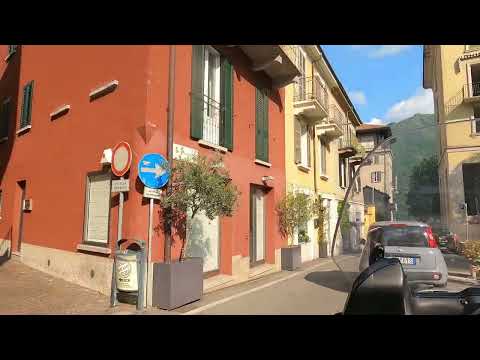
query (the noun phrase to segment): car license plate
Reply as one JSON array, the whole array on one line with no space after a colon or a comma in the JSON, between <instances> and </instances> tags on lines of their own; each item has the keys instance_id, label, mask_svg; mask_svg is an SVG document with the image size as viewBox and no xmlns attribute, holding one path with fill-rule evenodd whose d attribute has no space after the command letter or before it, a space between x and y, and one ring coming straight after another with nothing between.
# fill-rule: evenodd
<instances>
[{"instance_id":1,"label":"car license plate","mask_svg":"<svg viewBox=\"0 0 480 360\"><path fill-rule=\"evenodd\" d=\"M416 258L408 257L398 257L398 260L399 258L401 264L408 265L416 265Z\"/></svg>"}]
</instances>

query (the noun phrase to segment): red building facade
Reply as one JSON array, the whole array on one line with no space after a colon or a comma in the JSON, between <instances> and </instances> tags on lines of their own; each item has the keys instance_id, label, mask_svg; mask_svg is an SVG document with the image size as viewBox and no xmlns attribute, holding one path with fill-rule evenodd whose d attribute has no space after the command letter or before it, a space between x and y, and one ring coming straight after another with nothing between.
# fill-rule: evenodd
<instances>
[{"instance_id":1,"label":"red building facade","mask_svg":"<svg viewBox=\"0 0 480 360\"><path fill-rule=\"evenodd\" d=\"M167 154L167 122L169 46L0 46L1 65L0 98L2 105L2 137L0 145L0 240L3 248L8 247L28 265L107 294L110 290L113 251L117 237L118 194L110 192L111 180L116 179L108 164L101 164L102 153L121 141L128 141L133 151L132 167L127 176L130 180L130 189L125 198L123 220L123 238L148 240L148 200L143 197L143 186L137 176L137 164L144 153ZM190 254L205 256L205 285L206 291L280 269L280 249L285 241L279 232L275 206L285 193L283 86L296 74L295 67L280 46L176 46L174 128L174 151L184 150L210 156L220 152L235 184L241 192L238 208L232 217L209 222L199 219L204 234L196 235L200 246ZM163 262L164 238L160 226L159 204L154 204L152 262ZM175 237L172 246L172 257L177 260L182 244ZM24 210L24 200L30 200L31 210Z\"/></svg>"}]
</instances>

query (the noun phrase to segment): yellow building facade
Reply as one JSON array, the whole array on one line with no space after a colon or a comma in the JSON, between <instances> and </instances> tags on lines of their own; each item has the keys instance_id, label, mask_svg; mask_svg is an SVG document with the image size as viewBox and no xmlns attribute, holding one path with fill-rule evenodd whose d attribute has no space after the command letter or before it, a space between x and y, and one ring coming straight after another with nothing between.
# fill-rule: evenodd
<instances>
[{"instance_id":1,"label":"yellow building facade","mask_svg":"<svg viewBox=\"0 0 480 360\"><path fill-rule=\"evenodd\" d=\"M459 235L460 240L473 239L480 240L480 180L480 149L480 45L426 45L424 49L424 65L423 84L424 88L432 89L435 107L435 114L438 125L438 145L440 201L441 219L442 223Z\"/></svg>"},{"instance_id":2,"label":"yellow building facade","mask_svg":"<svg viewBox=\"0 0 480 360\"><path fill-rule=\"evenodd\" d=\"M285 87L285 108L286 176L287 192L302 192L309 195L314 199L321 197L327 212L324 228L324 237L329 255L337 216L338 201L343 199L350 178L352 166L350 158L357 153L354 148L357 143L355 129L361 122L345 92L321 48L316 45L297 45L297 63L301 73L296 82ZM318 219L313 218L306 227L297 231L290 243L301 245L302 261L308 261L319 257L321 250L319 246ZM355 205L351 207L354 220L363 221L363 195L360 191L355 191L351 199ZM354 247L358 241L359 234L352 234ZM343 244L337 242L336 249L342 253ZM359 232L361 234L362 225L358 224ZM300 231L302 236L297 236Z\"/></svg>"}]
</instances>

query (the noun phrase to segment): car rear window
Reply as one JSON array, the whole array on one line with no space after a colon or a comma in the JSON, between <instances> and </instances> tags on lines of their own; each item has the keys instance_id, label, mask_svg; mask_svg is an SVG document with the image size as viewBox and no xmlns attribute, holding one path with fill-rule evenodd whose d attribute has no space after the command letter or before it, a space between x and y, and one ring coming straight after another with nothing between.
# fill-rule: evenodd
<instances>
[{"instance_id":1,"label":"car rear window","mask_svg":"<svg viewBox=\"0 0 480 360\"><path fill-rule=\"evenodd\" d=\"M414 247L428 247L428 239L426 233L426 228L418 226L386 226L382 228L380 236L380 240L384 246L391 246Z\"/></svg>"}]
</instances>

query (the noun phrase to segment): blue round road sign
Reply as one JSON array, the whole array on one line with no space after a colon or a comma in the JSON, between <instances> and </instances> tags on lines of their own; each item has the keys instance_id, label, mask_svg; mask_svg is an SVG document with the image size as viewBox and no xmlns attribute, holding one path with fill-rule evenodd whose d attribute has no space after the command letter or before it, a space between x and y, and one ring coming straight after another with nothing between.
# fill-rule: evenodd
<instances>
[{"instance_id":1,"label":"blue round road sign","mask_svg":"<svg viewBox=\"0 0 480 360\"><path fill-rule=\"evenodd\" d=\"M168 168L168 163L164 157L159 154L152 153L150 154L146 154L143 156L138 164L138 174L140 179L146 187L157 189L162 187L166 185L169 179L170 175L170 171Z\"/></svg>"}]
</instances>

